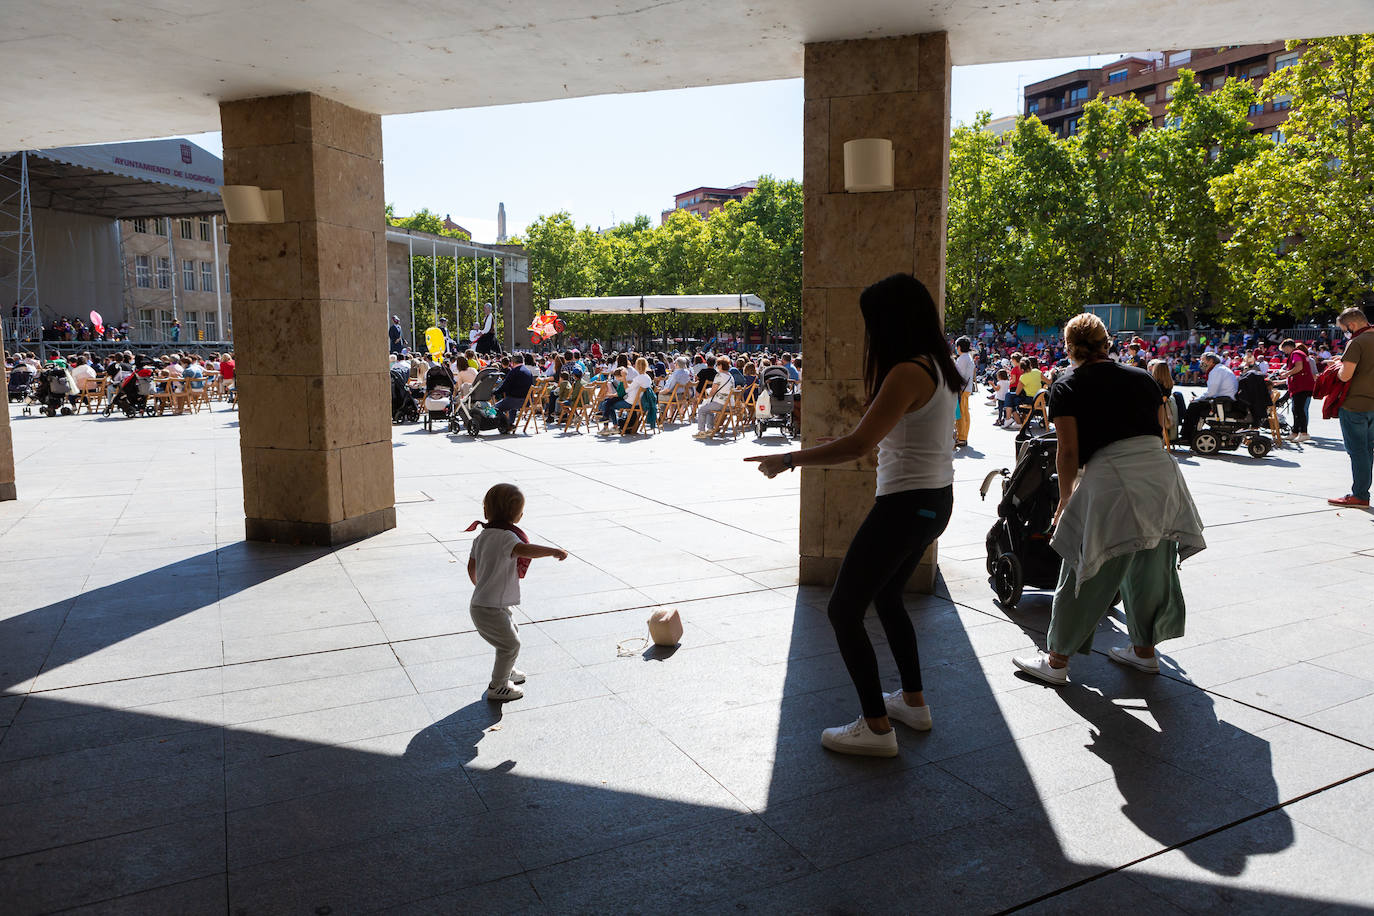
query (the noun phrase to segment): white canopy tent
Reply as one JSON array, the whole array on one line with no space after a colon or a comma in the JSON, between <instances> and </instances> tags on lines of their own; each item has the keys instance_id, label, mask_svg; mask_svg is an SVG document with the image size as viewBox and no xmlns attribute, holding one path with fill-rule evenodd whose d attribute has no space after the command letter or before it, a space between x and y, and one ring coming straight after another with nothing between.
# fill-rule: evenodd
<instances>
[{"instance_id":1,"label":"white canopy tent","mask_svg":"<svg viewBox=\"0 0 1374 916\"><path fill-rule=\"evenodd\" d=\"M738 293L717 295L663 295L596 297L574 297L549 300L549 308L561 314L636 315L711 315L724 316L733 314L739 317L741 339L744 332L744 314L749 313L761 313L765 311L765 303L755 295Z\"/></svg>"},{"instance_id":2,"label":"white canopy tent","mask_svg":"<svg viewBox=\"0 0 1374 916\"><path fill-rule=\"evenodd\" d=\"M765 302L751 294L730 294L726 295L668 295L560 298L549 301L549 308L558 312L578 312L590 314L723 314L765 311Z\"/></svg>"}]
</instances>

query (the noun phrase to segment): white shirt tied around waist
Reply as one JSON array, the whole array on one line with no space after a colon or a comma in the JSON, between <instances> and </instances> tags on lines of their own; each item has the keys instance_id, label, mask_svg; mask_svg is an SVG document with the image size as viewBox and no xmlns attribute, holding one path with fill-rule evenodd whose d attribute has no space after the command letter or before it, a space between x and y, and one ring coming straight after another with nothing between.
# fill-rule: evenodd
<instances>
[{"instance_id":1,"label":"white shirt tied around waist","mask_svg":"<svg viewBox=\"0 0 1374 916\"><path fill-rule=\"evenodd\" d=\"M951 438L956 395L942 384L938 384L929 401L921 407L902 416L894 427L878 444L877 496L918 489L937 489L951 485L954 477Z\"/></svg>"},{"instance_id":2,"label":"white shirt tied around waist","mask_svg":"<svg viewBox=\"0 0 1374 916\"><path fill-rule=\"evenodd\" d=\"M1083 472L1064 510L1050 545L1074 569L1077 589L1099 571L1104 562L1119 556L1156 547L1164 539L1178 542L1180 561L1205 549L1203 526L1178 465L1163 449L1157 436L1137 436L1113 442L1097 451Z\"/></svg>"}]
</instances>

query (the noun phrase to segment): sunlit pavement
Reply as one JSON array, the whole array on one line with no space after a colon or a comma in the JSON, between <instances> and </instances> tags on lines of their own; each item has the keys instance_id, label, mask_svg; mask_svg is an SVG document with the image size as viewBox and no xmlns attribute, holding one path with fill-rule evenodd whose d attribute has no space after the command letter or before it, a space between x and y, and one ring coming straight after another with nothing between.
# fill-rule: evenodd
<instances>
[{"instance_id":1,"label":"sunlit pavement","mask_svg":"<svg viewBox=\"0 0 1374 916\"><path fill-rule=\"evenodd\" d=\"M1110 664L1103 652L1127 641L1120 620L1105 621L1093 655L1073 660L1070 686L1056 690L1017 677L1009 659L1043 640L1050 596L1031 590L1010 616L998 606L984 571L984 537L996 510L976 493L986 471L1011 464L1011 432L994 429L982 404L957 472L955 517L941 544L941 594L912 600L936 727L926 735L899 729L899 759L840 758L819 747L819 730L854 718L858 708L825 619L826 591L795 587L798 477L765 480L740 457L782 447L780 438L702 444L687 427L632 441L555 433L480 440L396 427L398 529L337 551L243 543L236 414L217 403L212 413L138 420L23 417L11 406L21 500L0 505L0 897L5 912L293 913L578 911L987 912L1027 905L1045 912L1306 912L1374 904L1374 515L1326 506L1350 481L1335 422L1314 420L1314 442L1257 461L1241 454L1181 460L1207 526L1208 550L1181 568L1189 606L1188 635L1163 647L1165 674L1153 679ZM500 709L481 700L492 652L471 630L465 563L482 492L498 480L518 483L527 495L527 533L570 550L568 562L536 561L524 583L520 618L527 697ZM645 618L659 605L680 608L687 632L677 652L644 651Z\"/></svg>"}]
</instances>

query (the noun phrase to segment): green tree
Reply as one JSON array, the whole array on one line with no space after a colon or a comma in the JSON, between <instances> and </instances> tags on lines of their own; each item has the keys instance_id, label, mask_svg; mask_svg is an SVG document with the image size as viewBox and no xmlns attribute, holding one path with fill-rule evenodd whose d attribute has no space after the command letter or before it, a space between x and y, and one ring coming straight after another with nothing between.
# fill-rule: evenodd
<instances>
[{"instance_id":1,"label":"green tree","mask_svg":"<svg viewBox=\"0 0 1374 916\"><path fill-rule=\"evenodd\" d=\"M960 124L951 136L949 188L947 218L946 290L945 305L947 327L961 327L968 319L1006 320L1007 313L1015 309L1009 289L1012 226L1007 201L1010 155L989 130L990 112L980 111L971 125Z\"/></svg>"},{"instance_id":2,"label":"green tree","mask_svg":"<svg viewBox=\"0 0 1374 916\"><path fill-rule=\"evenodd\" d=\"M1230 79L1219 90L1204 94L1192 71L1181 69L1167 113L1169 120L1164 128L1143 131L1137 144L1149 193L1143 198L1141 213L1134 230L1146 247L1142 302L1156 319L1166 319L1177 311L1184 327L1194 327L1201 317L1226 320L1242 313L1249 300L1230 280L1225 260L1223 240L1229 226L1211 198L1211 184L1260 154L1270 142L1252 133L1247 113L1256 96L1251 81Z\"/></svg>"},{"instance_id":3,"label":"green tree","mask_svg":"<svg viewBox=\"0 0 1374 916\"><path fill-rule=\"evenodd\" d=\"M1285 139L1211 182L1212 197L1233 231L1225 246L1232 281L1262 315L1286 310L1296 316L1329 313L1369 295L1374 254L1374 234L1368 230L1374 207L1374 35L1365 34L1311 40L1297 64L1269 76L1262 89L1263 99L1291 101L1290 115L1283 129Z\"/></svg>"}]
</instances>

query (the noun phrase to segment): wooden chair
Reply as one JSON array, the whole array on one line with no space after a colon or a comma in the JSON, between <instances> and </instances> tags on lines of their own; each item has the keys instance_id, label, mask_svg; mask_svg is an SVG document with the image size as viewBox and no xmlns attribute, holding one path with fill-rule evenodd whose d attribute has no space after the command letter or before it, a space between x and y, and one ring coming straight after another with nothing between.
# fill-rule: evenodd
<instances>
[{"instance_id":1,"label":"wooden chair","mask_svg":"<svg viewBox=\"0 0 1374 916\"><path fill-rule=\"evenodd\" d=\"M560 406L560 411L557 421L563 423L565 433L575 427L580 431L584 424L590 431L593 420L592 409L592 391L584 386L578 393L576 400Z\"/></svg>"},{"instance_id":2,"label":"wooden chair","mask_svg":"<svg viewBox=\"0 0 1374 916\"><path fill-rule=\"evenodd\" d=\"M104 402L108 384L108 378L90 379L83 382L80 392L80 403L78 408L83 405L88 413L94 413L97 408L103 409Z\"/></svg>"},{"instance_id":3,"label":"wooden chair","mask_svg":"<svg viewBox=\"0 0 1374 916\"><path fill-rule=\"evenodd\" d=\"M536 433L538 433L549 385L548 379L538 379L529 389L517 415L515 426L520 427L522 432L527 432L530 422L534 423Z\"/></svg>"},{"instance_id":4,"label":"wooden chair","mask_svg":"<svg viewBox=\"0 0 1374 916\"><path fill-rule=\"evenodd\" d=\"M1278 414L1277 403L1283 393L1278 390L1270 390L1270 403L1267 409L1267 417L1274 442L1274 447L1281 447L1284 442L1282 435L1280 422Z\"/></svg>"},{"instance_id":5,"label":"wooden chair","mask_svg":"<svg viewBox=\"0 0 1374 916\"><path fill-rule=\"evenodd\" d=\"M210 384L207 380L198 390L189 382L185 383L184 390L187 406L198 413L202 406L207 410L211 410L210 389Z\"/></svg>"},{"instance_id":6,"label":"wooden chair","mask_svg":"<svg viewBox=\"0 0 1374 916\"><path fill-rule=\"evenodd\" d=\"M710 432L713 438L727 432L731 434L732 441L739 433L739 403L742 399L736 391L731 390L727 396L723 408L717 412L714 424Z\"/></svg>"},{"instance_id":7,"label":"wooden chair","mask_svg":"<svg viewBox=\"0 0 1374 916\"><path fill-rule=\"evenodd\" d=\"M753 427L758 387L757 384L747 391L739 392L738 399L736 424L741 433Z\"/></svg>"},{"instance_id":8,"label":"wooden chair","mask_svg":"<svg viewBox=\"0 0 1374 916\"><path fill-rule=\"evenodd\" d=\"M659 401L659 417L660 427L665 426L670 422L678 422L678 418L685 404L690 386L677 385L667 391Z\"/></svg>"},{"instance_id":9,"label":"wooden chair","mask_svg":"<svg viewBox=\"0 0 1374 916\"><path fill-rule=\"evenodd\" d=\"M175 386L178 380L170 377L155 378L156 389L148 395L147 401L151 409L156 415L161 416L170 404L174 406Z\"/></svg>"},{"instance_id":10,"label":"wooden chair","mask_svg":"<svg viewBox=\"0 0 1374 916\"><path fill-rule=\"evenodd\" d=\"M628 410L624 411L624 417L620 429L622 435L634 434L642 431L643 424L647 417L643 407L644 392L640 397ZM649 427L649 433L656 432L662 423L661 404L656 416L657 426Z\"/></svg>"},{"instance_id":11,"label":"wooden chair","mask_svg":"<svg viewBox=\"0 0 1374 916\"><path fill-rule=\"evenodd\" d=\"M1023 428L1032 417L1038 418L1044 430L1048 432L1050 428L1047 406L1047 391L1042 389L1034 398L1031 404L1027 405L1023 404L1019 405L1015 408L1018 421Z\"/></svg>"}]
</instances>

